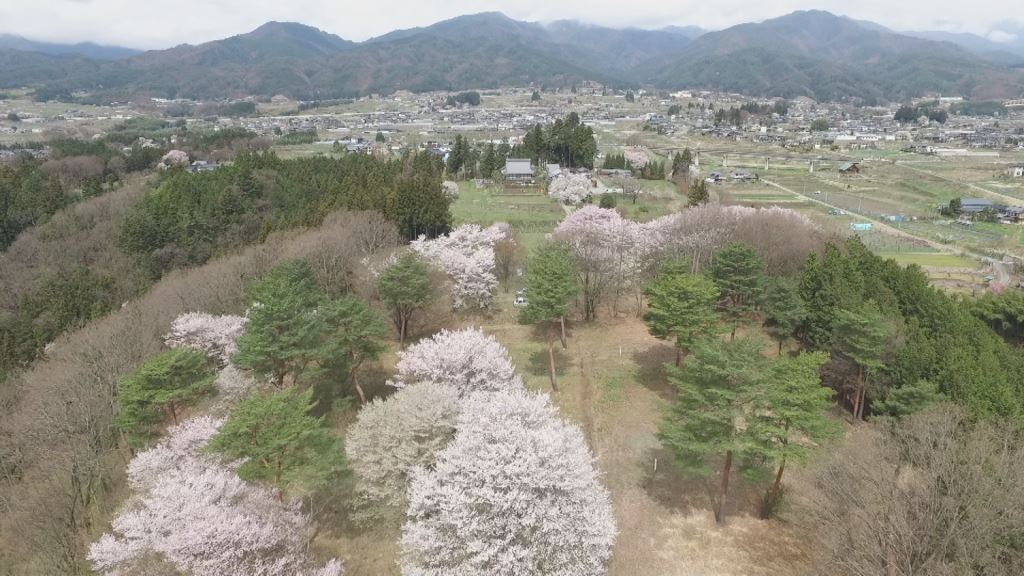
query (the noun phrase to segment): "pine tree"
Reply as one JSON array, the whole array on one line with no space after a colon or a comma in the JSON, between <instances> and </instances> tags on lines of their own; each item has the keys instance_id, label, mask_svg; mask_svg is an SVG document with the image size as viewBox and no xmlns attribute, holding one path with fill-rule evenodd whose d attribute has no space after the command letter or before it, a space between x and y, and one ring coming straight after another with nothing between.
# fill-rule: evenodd
<instances>
[{"instance_id":1,"label":"pine tree","mask_svg":"<svg viewBox=\"0 0 1024 576\"><path fill-rule=\"evenodd\" d=\"M689 274L687 262L676 262L664 265L657 278L645 291L648 301L648 311L643 315L651 334L662 339L675 338L676 354L676 366L680 365L683 352L692 350L696 343L712 335L717 327L718 317L713 306L720 296L715 284L703 276Z\"/></svg>"},{"instance_id":2,"label":"pine tree","mask_svg":"<svg viewBox=\"0 0 1024 576\"><path fill-rule=\"evenodd\" d=\"M530 324L549 323L548 336L549 375L552 388L556 390L554 350L554 338L556 322L561 328L562 347L566 346L564 321L570 303L578 291L571 252L565 247L557 244L547 244L538 248L528 261L527 278L528 305L520 313L520 322Z\"/></svg>"},{"instance_id":3,"label":"pine tree","mask_svg":"<svg viewBox=\"0 0 1024 576\"><path fill-rule=\"evenodd\" d=\"M715 511L716 522L724 525L729 485L734 460L745 462L755 455L755 428L739 425L740 421L750 416L748 402L760 384L763 377L766 361L760 354L762 343L754 339L743 338L729 342L707 341L698 344L682 368L670 368L669 377L679 390L676 402L659 427L659 436L684 468L697 473L709 474L708 462L713 458L724 456L720 482L719 496Z\"/></svg>"},{"instance_id":4,"label":"pine tree","mask_svg":"<svg viewBox=\"0 0 1024 576\"><path fill-rule=\"evenodd\" d=\"M283 388L288 378L294 383L300 374L313 360L316 344L318 319L314 311L324 298L317 286L311 269L306 261L291 261L276 267L251 287L249 294L252 305L244 334L238 340L238 350L233 359L236 364L260 374L269 375L276 388Z\"/></svg>"},{"instance_id":5,"label":"pine tree","mask_svg":"<svg viewBox=\"0 0 1024 576\"><path fill-rule=\"evenodd\" d=\"M765 322L764 327L765 331L777 341L779 354L781 354L783 345L787 339L792 338L806 316L806 308L800 296L795 283L787 279L773 277L768 279L764 291L762 304Z\"/></svg>"},{"instance_id":6,"label":"pine tree","mask_svg":"<svg viewBox=\"0 0 1024 576\"><path fill-rule=\"evenodd\" d=\"M400 337L400 347L404 347L405 339L408 333L410 323L415 312L426 305L432 294L432 287L426 265L413 253L406 253L399 257L398 261L384 270L378 281L378 291L382 299L392 312L393 320Z\"/></svg>"},{"instance_id":7,"label":"pine tree","mask_svg":"<svg viewBox=\"0 0 1024 576\"><path fill-rule=\"evenodd\" d=\"M491 178L494 171L500 168L494 144L489 142L485 147L483 154L480 161L480 175L484 178Z\"/></svg>"},{"instance_id":8,"label":"pine tree","mask_svg":"<svg viewBox=\"0 0 1024 576\"><path fill-rule=\"evenodd\" d=\"M278 490L279 498L283 499L283 492L292 485L314 490L345 470L343 452L339 441L331 435L322 418L310 415L312 404L312 391L299 392L295 388L275 393L254 395L241 403L209 443L209 449L230 461L245 459L238 469L239 476L246 480L269 480Z\"/></svg>"},{"instance_id":9,"label":"pine tree","mask_svg":"<svg viewBox=\"0 0 1024 576\"><path fill-rule=\"evenodd\" d=\"M758 304L763 292L763 263L753 249L741 243L731 243L717 253L710 273L721 295L720 307L731 324L731 338L735 339L735 334L738 324L749 319L750 314Z\"/></svg>"},{"instance_id":10,"label":"pine tree","mask_svg":"<svg viewBox=\"0 0 1024 576\"><path fill-rule=\"evenodd\" d=\"M832 391L821 384L820 369L829 358L826 352L811 352L792 357L780 357L771 362L762 384L753 391L755 414L746 420L750 434L756 439L753 451L762 461L779 463L774 480L766 492L762 510L762 518L768 518L776 507L781 490L783 474L788 460L804 461L810 452L812 446L838 434L841 430L828 416Z\"/></svg>"},{"instance_id":11,"label":"pine tree","mask_svg":"<svg viewBox=\"0 0 1024 576\"><path fill-rule=\"evenodd\" d=\"M358 378L359 369L366 360L375 360L385 348L382 342L386 335L386 327L379 314L356 297L346 296L325 304L318 309L318 316L322 324L324 336L319 345L317 356L318 365L322 368L329 368L332 364L345 366L349 383L354 387L362 403L366 403L366 397Z\"/></svg>"},{"instance_id":12,"label":"pine tree","mask_svg":"<svg viewBox=\"0 0 1024 576\"><path fill-rule=\"evenodd\" d=\"M858 367L857 384L852 401L853 416L856 421L862 419L867 397L868 380L872 373L883 368L887 343L893 331L891 326L873 303L870 302L860 310L839 310L835 323L835 344L838 352L849 359Z\"/></svg>"},{"instance_id":13,"label":"pine tree","mask_svg":"<svg viewBox=\"0 0 1024 576\"><path fill-rule=\"evenodd\" d=\"M139 444L156 434L156 429L164 420L163 413L168 414L177 425L179 408L183 405L192 402L212 390L214 375L205 355L200 351L184 348L164 351L148 360L133 373L118 382L117 396L119 407L116 423L128 436L132 444Z\"/></svg>"},{"instance_id":14,"label":"pine tree","mask_svg":"<svg viewBox=\"0 0 1024 576\"><path fill-rule=\"evenodd\" d=\"M705 180L699 178L689 187L688 198L688 205L693 207L708 203L710 199L709 192Z\"/></svg>"}]
</instances>

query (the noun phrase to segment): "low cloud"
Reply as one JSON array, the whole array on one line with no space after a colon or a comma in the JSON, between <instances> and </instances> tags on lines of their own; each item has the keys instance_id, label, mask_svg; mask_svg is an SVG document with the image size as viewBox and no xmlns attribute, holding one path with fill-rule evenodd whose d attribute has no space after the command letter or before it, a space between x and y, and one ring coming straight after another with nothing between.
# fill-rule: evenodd
<instances>
[{"instance_id":1,"label":"low cloud","mask_svg":"<svg viewBox=\"0 0 1024 576\"><path fill-rule=\"evenodd\" d=\"M1015 34L999 30L992 30L987 36L988 40L998 43L1010 43L1016 40L1019 37Z\"/></svg>"}]
</instances>

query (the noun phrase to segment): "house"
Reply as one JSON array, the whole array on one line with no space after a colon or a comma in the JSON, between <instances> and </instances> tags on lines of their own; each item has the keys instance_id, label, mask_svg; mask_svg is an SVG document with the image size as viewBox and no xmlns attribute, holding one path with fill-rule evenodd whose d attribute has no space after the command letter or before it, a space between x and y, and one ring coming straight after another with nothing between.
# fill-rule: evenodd
<instances>
[{"instance_id":1,"label":"house","mask_svg":"<svg viewBox=\"0 0 1024 576\"><path fill-rule=\"evenodd\" d=\"M559 164L546 164L546 168L547 172L549 178L554 178L558 176L563 172Z\"/></svg>"},{"instance_id":2,"label":"house","mask_svg":"<svg viewBox=\"0 0 1024 576\"><path fill-rule=\"evenodd\" d=\"M214 171L218 168L218 164L216 162L212 162L204 160L197 160L189 164L188 171L193 173Z\"/></svg>"},{"instance_id":3,"label":"house","mask_svg":"<svg viewBox=\"0 0 1024 576\"><path fill-rule=\"evenodd\" d=\"M860 174L861 170L860 163L856 162L842 162L838 167L838 173L845 175L851 175Z\"/></svg>"},{"instance_id":4,"label":"house","mask_svg":"<svg viewBox=\"0 0 1024 576\"><path fill-rule=\"evenodd\" d=\"M1007 168L1007 176L1014 178L1024 178L1024 163L1019 165L1012 165Z\"/></svg>"},{"instance_id":5,"label":"house","mask_svg":"<svg viewBox=\"0 0 1024 576\"><path fill-rule=\"evenodd\" d=\"M964 213L975 214L994 209L995 207L994 203L990 200L981 198L961 198L961 212Z\"/></svg>"},{"instance_id":6,"label":"house","mask_svg":"<svg viewBox=\"0 0 1024 576\"><path fill-rule=\"evenodd\" d=\"M534 176L534 170L530 159L516 159L510 158L506 160L506 164L502 171L505 179L510 181L529 182L533 180Z\"/></svg>"}]
</instances>

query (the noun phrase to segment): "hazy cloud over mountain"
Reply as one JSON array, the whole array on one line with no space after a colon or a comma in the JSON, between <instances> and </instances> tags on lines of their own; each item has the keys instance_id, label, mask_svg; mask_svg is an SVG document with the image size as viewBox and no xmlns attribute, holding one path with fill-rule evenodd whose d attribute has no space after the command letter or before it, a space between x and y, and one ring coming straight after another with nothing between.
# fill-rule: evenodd
<instances>
[{"instance_id":1,"label":"hazy cloud over mountain","mask_svg":"<svg viewBox=\"0 0 1024 576\"><path fill-rule=\"evenodd\" d=\"M970 2L947 0L893 2L889 0L779 0L768 3L752 3L746 0L694 1L622 0L520 0L513 2L489 0L425 0L410 2L403 0L377 0L369 3L350 0L208 0L186 3L176 0L5 0L0 3L0 32L53 42L89 41L140 48L164 48L182 43L198 43L248 31L269 20L299 21L352 40L361 40L399 28L421 26L458 15L486 11L501 11L515 19L542 21L573 19L614 27L658 28L670 25L694 25L712 29L775 17L800 9L821 9L858 19L870 20L897 30L935 30L975 33L996 42L1012 42L1021 23L1009 24L1000 21L1020 16L1006 10L1011 5L1004 0L977 0Z\"/></svg>"}]
</instances>

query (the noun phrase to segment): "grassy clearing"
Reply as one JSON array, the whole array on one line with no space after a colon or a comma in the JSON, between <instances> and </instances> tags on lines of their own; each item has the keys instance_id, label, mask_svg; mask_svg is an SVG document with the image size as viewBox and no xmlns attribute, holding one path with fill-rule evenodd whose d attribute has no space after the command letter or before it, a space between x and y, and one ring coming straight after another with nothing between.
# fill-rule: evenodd
<instances>
[{"instance_id":1,"label":"grassy clearing","mask_svg":"<svg viewBox=\"0 0 1024 576\"><path fill-rule=\"evenodd\" d=\"M932 253L882 253L885 257L894 259L899 263L905 265L915 264L927 268L957 268L976 269L981 266L977 260L964 256L954 254Z\"/></svg>"}]
</instances>

